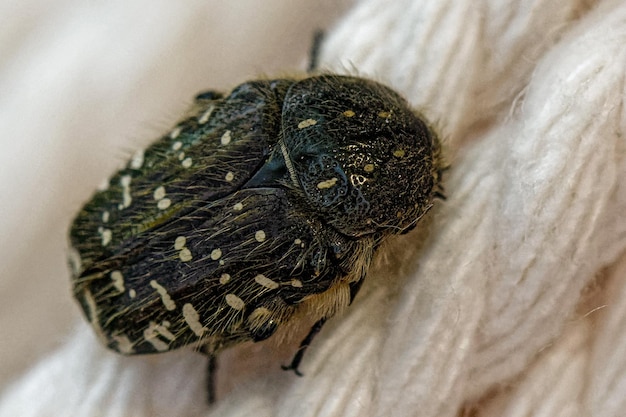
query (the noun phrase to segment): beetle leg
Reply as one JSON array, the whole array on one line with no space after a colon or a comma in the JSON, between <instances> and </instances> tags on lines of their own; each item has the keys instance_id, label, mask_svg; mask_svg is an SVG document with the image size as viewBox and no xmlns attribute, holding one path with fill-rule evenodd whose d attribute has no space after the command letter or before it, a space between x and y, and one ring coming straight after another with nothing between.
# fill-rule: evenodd
<instances>
[{"instance_id":1,"label":"beetle leg","mask_svg":"<svg viewBox=\"0 0 626 417\"><path fill-rule=\"evenodd\" d=\"M212 354L208 355L207 372L207 400L210 405L215 402L216 375L216 371L217 365L216 356Z\"/></svg>"},{"instance_id":2,"label":"beetle leg","mask_svg":"<svg viewBox=\"0 0 626 417\"><path fill-rule=\"evenodd\" d=\"M317 70L319 54L322 42L325 36L324 30L316 30L313 36L313 40L311 46L309 59L310 61L307 70L308 73L311 73Z\"/></svg>"},{"instance_id":3,"label":"beetle leg","mask_svg":"<svg viewBox=\"0 0 626 417\"><path fill-rule=\"evenodd\" d=\"M322 318L315 323L311 328L308 334L302 341L290 364L281 366L283 370L293 370L296 375L300 376L304 375L298 370L298 368L303 358L305 352L315 336L319 333L326 321L326 318Z\"/></svg>"}]
</instances>

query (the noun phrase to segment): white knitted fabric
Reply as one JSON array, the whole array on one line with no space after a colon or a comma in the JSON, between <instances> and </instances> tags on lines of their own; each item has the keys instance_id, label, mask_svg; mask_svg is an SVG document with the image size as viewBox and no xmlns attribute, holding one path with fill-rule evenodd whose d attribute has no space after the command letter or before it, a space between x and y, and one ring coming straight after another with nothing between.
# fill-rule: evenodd
<instances>
[{"instance_id":1,"label":"white knitted fabric","mask_svg":"<svg viewBox=\"0 0 626 417\"><path fill-rule=\"evenodd\" d=\"M477 1L361 0L330 28L321 55L322 69L370 76L399 90L435 124L445 142L451 169L445 174L447 201L438 203L420 228L385 245L353 306L326 325L305 356L300 379L278 367L289 358L294 345L276 346L272 342L231 349L219 357L218 402L210 408L204 402L204 358L185 350L148 357L122 357L103 349L80 317L69 294L55 302L70 306L75 330L56 335L61 345L36 357L31 365L6 383L0 399L0 416L418 416L423 417L626 416L626 114L624 107L626 72L626 4L618 0L481 0ZM195 12L179 12L159 21L159 7L173 7L157 1L141 25L160 25L158 34L129 49L125 81L99 86L103 89L125 89L141 95L141 77L158 69L158 59L175 60L179 48L182 61L192 54L183 47L203 25ZM95 184L86 182L56 221L64 228ZM62 65L58 74L15 66L15 73L34 81L42 73L50 78L38 87L60 88ZM12 187L2 194L5 201L19 192L9 156L2 155L1 179ZM87 100L68 116L61 101L42 110L75 118L100 109ZM178 81L184 84L189 67L180 63L180 72L164 73L163 92L171 95ZM30 249L19 241L15 221L2 227L13 254ZM92 136L131 135L112 126L85 131ZM3 149L20 146L20 138L3 139ZM33 306L41 322L46 320L46 304ZM36 113L22 117L34 124L31 133L39 133ZM276 27L294 25L279 12ZM246 14L251 26L263 28L256 15ZM45 128L67 129L67 119ZM87 167L74 161L74 177ZM5 301L12 297L5 284L0 295ZM30 205L11 205L14 215ZM90 25L97 25L101 15L94 11ZM64 130L52 130L51 137L62 137ZM101 164L100 175L115 168ZM37 100L37 92L27 91L29 100ZM133 16L120 8L118 18ZM80 67L81 55L70 58ZM228 6L216 11L228 16ZM106 93L86 91L87 97Z\"/></svg>"}]
</instances>

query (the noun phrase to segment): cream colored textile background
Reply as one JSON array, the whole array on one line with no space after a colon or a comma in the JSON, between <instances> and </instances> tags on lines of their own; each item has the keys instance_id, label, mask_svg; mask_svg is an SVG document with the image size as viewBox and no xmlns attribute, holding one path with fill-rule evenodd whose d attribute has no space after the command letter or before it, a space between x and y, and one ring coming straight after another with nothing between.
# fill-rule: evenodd
<instances>
[{"instance_id":1,"label":"cream colored textile background","mask_svg":"<svg viewBox=\"0 0 626 417\"><path fill-rule=\"evenodd\" d=\"M366 0L337 7L334 2L233 2L112 2L60 1L47 3L31 1L0 5L0 120L1 272L0 280L1 378L0 416L232 416L622 416L626 409L626 162L624 96L626 65L626 5L616 0L398 1ZM447 201L438 205L422 228L386 246L355 304L344 316L330 321L305 358L302 379L281 371L278 365L290 356L291 345L258 344L227 351L220 359L218 403L210 410L203 402L204 358L185 351L143 358L123 358L101 349L72 302L64 258L65 232L74 212L101 180L122 164L125 157L170 126L197 90L228 87L257 74L274 74L302 67L312 29L332 24L322 54L323 68L367 75L398 88L438 126L446 141L452 168L447 175Z\"/></svg>"}]
</instances>

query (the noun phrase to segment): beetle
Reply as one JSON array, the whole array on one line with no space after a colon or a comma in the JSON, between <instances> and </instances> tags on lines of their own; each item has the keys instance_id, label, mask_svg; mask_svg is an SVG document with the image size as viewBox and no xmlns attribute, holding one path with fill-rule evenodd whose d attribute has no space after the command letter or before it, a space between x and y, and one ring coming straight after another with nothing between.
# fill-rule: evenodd
<instances>
[{"instance_id":1,"label":"beetle","mask_svg":"<svg viewBox=\"0 0 626 417\"><path fill-rule=\"evenodd\" d=\"M150 354L191 346L213 356L225 348L246 341L260 342L306 315L316 322L288 368L297 371L305 349L327 319L350 304L361 286L374 252L388 236L409 231L441 195L442 158L439 140L427 122L400 95L380 83L359 77L324 74L305 77L247 81L226 94L211 91L197 95L192 109L170 132L139 152L79 212L70 229L73 292L94 330L108 347L123 354Z\"/></svg>"}]
</instances>

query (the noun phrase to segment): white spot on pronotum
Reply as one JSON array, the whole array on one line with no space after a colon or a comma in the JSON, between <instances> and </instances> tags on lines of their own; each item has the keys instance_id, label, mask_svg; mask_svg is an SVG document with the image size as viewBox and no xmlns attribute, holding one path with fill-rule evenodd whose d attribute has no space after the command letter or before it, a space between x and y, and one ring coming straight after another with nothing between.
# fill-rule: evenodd
<instances>
[{"instance_id":1,"label":"white spot on pronotum","mask_svg":"<svg viewBox=\"0 0 626 417\"><path fill-rule=\"evenodd\" d=\"M220 259L219 261L219 265L224 265L225 263L223 259Z\"/></svg>"},{"instance_id":2,"label":"white spot on pronotum","mask_svg":"<svg viewBox=\"0 0 626 417\"><path fill-rule=\"evenodd\" d=\"M264 231L263 230L259 230L255 232L255 240L260 243L266 240L266 235Z\"/></svg>"},{"instance_id":3,"label":"white spot on pronotum","mask_svg":"<svg viewBox=\"0 0 626 417\"><path fill-rule=\"evenodd\" d=\"M226 284L231 281L231 277L229 274L225 273L221 275L219 281L222 285Z\"/></svg>"},{"instance_id":4,"label":"white spot on pronotum","mask_svg":"<svg viewBox=\"0 0 626 417\"><path fill-rule=\"evenodd\" d=\"M241 203L237 203L233 206L233 210L236 211L241 211L243 208L243 204Z\"/></svg>"},{"instance_id":5,"label":"white spot on pronotum","mask_svg":"<svg viewBox=\"0 0 626 417\"><path fill-rule=\"evenodd\" d=\"M231 182L234 178L234 174L233 172L229 172L225 175L225 179L227 182Z\"/></svg>"},{"instance_id":6,"label":"white spot on pronotum","mask_svg":"<svg viewBox=\"0 0 626 417\"><path fill-rule=\"evenodd\" d=\"M393 152L393 155L398 158L401 158L405 156L405 151L402 149L398 149Z\"/></svg>"},{"instance_id":7,"label":"white spot on pronotum","mask_svg":"<svg viewBox=\"0 0 626 417\"><path fill-rule=\"evenodd\" d=\"M210 258L213 260L217 260L222 256L222 252L220 248L217 248L211 251Z\"/></svg>"},{"instance_id":8,"label":"white spot on pronotum","mask_svg":"<svg viewBox=\"0 0 626 417\"><path fill-rule=\"evenodd\" d=\"M303 129L317 124L317 121L314 119L309 118L298 123L298 129Z\"/></svg>"},{"instance_id":9,"label":"white spot on pronotum","mask_svg":"<svg viewBox=\"0 0 626 417\"><path fill-rule=\"evenodd\" d=\"M186 169L191 167L193 162L191 157L188 157L184 159L181 164Z\"/></svg>"},{"instance_id":10,"label":"white spot on pronotum","mask_svg":"<svg viewBox=\"0 0 626 417\"><path fill-rule=\"evenodd\" d=\"M116 342L118 351L124 354L130 354L134 353L133 344L126 335L120 334L118 335L114 335L113 334L112 339Z\"/></svg>"},{"instance_id":11,"label":"white spot on pronotum","mask_svg":"<svg viewBox=\"0 0 626 417\"><path fill-rule=\"evenodd\" d=\"M182 236L178 236L175 240L174 244L174 248L177 250L180 250L185 247L186 241L186 237Z\"/></svg>"},{"instance_id":12,"label":"white spot on pronotum","mask_svg":"<svg viewBox=\"0 0 626 417\"><path fill-rule=\"evenodd\" d=\"M160 200L159 200L157 204L157 208L161 210L164 210L170 207L171 204L171 200L168 198L164 198Z\"/></svg>"},{"instance_id":13,"label":"white spot on pronotum","mask_svg":"<svg viewBox=\"0 0 626 417\"><path fill-rule=\"evenodd\" d=\"M302 243L301 239L297 238L294 240L294 244L296 245L300 245Z\"/></svg>"},{"instance_id":14,"label":"white spot on pronotum","mask_svg":"<svg viewBox=\"0 0 626 417\"><path fill-rule=\"evenodd\" d=\"M182 148L182 144L183 145L181 141L177 141L173 143L171 147L172 149L172 150L176 151Z\"/></svg>"},{"instance_id":15,"label":"white spot on pronotum","mask_svg":"<svg viewBox=\"0 0 626 417\"><path fill-rule=\"evenodd\" d=\"M168 330L169 322L163 322L163 324L159 325L154 322L150 322L148 327L144 330L143 335L145 340L151 344L152 344L156 351L168 351L169 345L157 337L161 336L170 341L175 339L175 336Z\"/></svg>"},{"instance_id":16,"label":"white spot on pronotum","mask_svg":"<svg viewBox=\"0 0 626 417\"><path fill-rule=\"evenodd\" d=\"M191 303L187 303L183 305L182 310L183 317L185 321L193 332L200 338L203 334L208 329L200 323L200 318L198 313Z\"/></svg>"},{"instance_id":17,"label":"white spot on pronotum","mask_svg":"<svg viewBox=\"0 0 626 417\"><path fill-rule=\"evenodd\" d=\"M255 282L264 287L270 289L275 289L279 287L278 283L268 278L262 274L259 274L254 277Z\"/></svg>"},{"instance_id":18,"label":"white spot on pronotum","mask_svg":"<svg viewBox=\"0 0 626 417\"><path fill-rule=\"evenodd\" d=\"M317 188L320 189L327 189L333 187L337 182L339 180L335 177L329 179L328 180L322 181L317 184Z\"/></svg>"},{"instance_id":19,"label":"white spot on pronotum","mask_svg":"<svg viewBox=\"0 0 626 417\"><path fill-rule=\"evenodd\" d=\"M344 116L349 118L354 116L355 114L356 113L352 110L347 110L343 112L343 114Z\"/></svg>"},{"instance_id":20,"label":"white spot on pronotum","mask_svg":"<svg viewBox=\"0 0 626 417\"><path fill-rule=\"evenodd\" d=\"M198 119L198 123L200 124L204 124L207 123L214 109L214 105L211 105Z\"/></svg>"},{"instance_id":21,"label":"white spot on pronotum","mask_svg":"<svg viewBox=\"0 0 626 417\"><path fill-rule=\"evenodd\" d=\"M190 250L186 247L182 249L179 254L179 257L182 262L187 262L191 260L192 259L192 255Z\"/></svg>"},{"instance_id":22,"label":"white spot on pronotum","mask_svg":"<svg viewBox=\"0 0 626 417\"><path fill-rule=\"evenodd\" d=\"M168 293L166 289L154 280L150 280L150 286L156 290L159 294L166 309L171 311L175 309L176 305Z\"/></svg>"},{"instance_id":23,"label":"white spot on pronotum","mask_svg":"<svg viewBox=\"0 0 626 417\"><path fill-rule=\"evenodd\" d=\"M169 137L173 140L177 138L180 134L182 130L181 127L176 127L170 132Z\"/></svg>"},{"instance_id":24,"label":"white spot on pronotum","mask_svg":"<svg viewBox=\"0 0 626 417\"><path fill-rule=\"evenodd\" d=\"M164 198L166 194L166 191L164 187L162 186L160 186L156 188L153 194L153 198L158 201Z\"/></svg>"},{"instance_id":25,"label":"white spot on pronotum","mask_svg":"<svg viewBox=\"0 0 626 417\"><path fill-rule=\"evenodd\" d=\"M133 299L136 297L136 291L134 289L130 289L129 292L129 296L132 300Z\"/></svg>"},{"instance_id":26,"label":"white spot on pronotum","mask_svg":"<svg viewBox=\"0 0 626 417\"><path fill-rule=\"evenodd\" d=\"M245 304L243 300L234 294L230 293L225 296L225 300L228 305L232 308L240 311L244 309L245 308Z\"/></svg>"},{"instance_id":27,"label":"white spot on pronotum","mask_svg":"<svg viewBox=\"0 0 626 417\"><path fill-rule=\"evenodd\" d=\"M109 221L110 215L109 211L106 211L106 210L102 213L102 217L101 218L103 223L107 223Z\"/></svg>"},{"instance_id":28,"label":"white spot on pronotum","mask_svg":"<svg viewBox=\"0 0 626 417\"><path fill-rule=\"evenodd\" d=\"M368 173L369 173L373 172L375 168L374 164L369 163L364 166L364 171Z\"/></svg>"},{"instance_id":29,"label":"white spot on pronotum","mask_svg":"<svg viewBox=\"0 0 626 417\"><path fill-rule=\"evenodd\" d=\"M224 132L225 133L221 136L220 143L223 145L228 145L231 141L231 132L232 131L228 130Z\"/></svg>"},{"instance_id":30,"label":"white spot on pronotum","mask_svg":"<svg viewBox=\"0 0 626 417\"><path fill-rule=\"evenodd\" d=\"M137 150L132 157L130 164L130 168L135 169L139 169L143 166L144 160L144 151L142 150Z\"/></svg>"},{"instance_id":31,"label":"white spot on pronotum","mask_svg":"<svg viewBox=\"0 0 626 417\"><path fill-rule=\"evenodd\" d=\"M121 209L129 207L132 201L132 198L130 192L130 185L132 178L130 175L125 175L120 178L120 184L122 187L122 198Z\"/></svg>"},{"instance_id":32,"label":"white spot on pronotum","mask_svg":"<svg viewBox=\"0 0 626 417\"><path fill-rule=\"evenodd\" d=\"M116 270L111 272L110 277L112 281L114 286L120 293L125 291L125 287L123 274L118 270Z\"/></svg>"}]
</instances>

